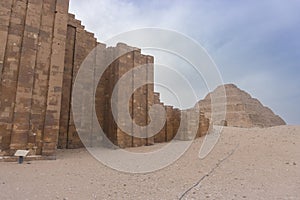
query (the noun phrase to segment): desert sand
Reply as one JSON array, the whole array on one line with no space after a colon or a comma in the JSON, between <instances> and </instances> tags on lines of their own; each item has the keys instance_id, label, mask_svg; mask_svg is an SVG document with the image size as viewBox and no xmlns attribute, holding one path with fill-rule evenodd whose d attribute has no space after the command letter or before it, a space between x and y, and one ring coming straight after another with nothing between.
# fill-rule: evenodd
<instances>
[{"instance_id":1,"label":"desert sand","mask_svg":"<svg viewBox=\"0 0 300 200\"><path fill-rule=\"evenodd\" d=\"M26 162L22 164L0 162L0 199L123 199L227 199L300 199L300 126L279 126L270 128L253 128L252 129L225 127L219 141L211 153L205 159L199 160L198 155L203 138L196 139L190 149L178 160L168 167L153 173L143 174L129 174L116 171L105 166L91 156L85 149L69 150L59 150L56 161L40 161Z\"/></svg>"}]
</instances>

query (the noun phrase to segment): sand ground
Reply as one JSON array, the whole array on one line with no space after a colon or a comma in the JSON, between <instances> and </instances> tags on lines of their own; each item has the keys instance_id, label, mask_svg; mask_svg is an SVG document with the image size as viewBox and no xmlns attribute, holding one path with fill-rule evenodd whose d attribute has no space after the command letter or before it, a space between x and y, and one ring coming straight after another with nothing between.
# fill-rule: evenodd
<instances>
[{"instance_id":1,"label":"sand ground","mask_svg":"<svg viewBox=\"0 0 300 200\"><path fill-rule=\"evenodd\" d=\"M246 129L226 127L223 131L221 138L211 153L203 160L198 159L198 154L203 138L197 139L186 153L180 159L170 166L154 173L142 174L126 174L111 169L103 165L92 157L85 149L69 150L60 150L56 161L36 161L22 164L12 163L0 163L0 199L102 199L179 199L185 191L192 187L181 199L268 199L272 200L281 199L300 199L300 126L282 126L264 129L256 128ZM198 182L200 183L192 188Z\"/></svg>"}]
</instances>

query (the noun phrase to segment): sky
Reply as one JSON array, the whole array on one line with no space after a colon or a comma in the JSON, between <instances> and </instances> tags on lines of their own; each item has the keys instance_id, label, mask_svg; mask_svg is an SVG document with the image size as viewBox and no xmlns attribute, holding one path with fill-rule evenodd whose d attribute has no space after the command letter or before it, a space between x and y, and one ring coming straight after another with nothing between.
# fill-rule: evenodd
<instances>
[{"instance_id":1,"label":"sky","mask_svg":"<svg viewBox=\"0 0 300 200\"><path fill-rule=\"evenodd\" d=\"M243 1L233 0L114 0L71 0L70 7L70 12L76 15L76 18L81 20L87 30L94 33L100 42L104 41L120 33L146 27L154 27L173 30L192 38L204 47L217 66L225 83L233 83L250 94L255 98L259 99L263 105L267 106L280 116L289 124L300 124L300 77L300 0L247 0ZM164 102L172 104L172 99L163 89L157 88L161 95ZM198 98L203 98L208 91L202 90ZM203 85L203 81L199 80L199 85ZM155 78L159 78L157 71Z\"/></svg>"}]
</instances>

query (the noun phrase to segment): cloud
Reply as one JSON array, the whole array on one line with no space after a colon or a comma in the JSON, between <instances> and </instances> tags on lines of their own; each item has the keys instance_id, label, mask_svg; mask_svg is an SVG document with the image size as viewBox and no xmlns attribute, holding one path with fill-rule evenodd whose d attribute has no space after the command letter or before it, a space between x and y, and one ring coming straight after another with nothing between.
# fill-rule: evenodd
<instances>
[{"instance_id":1,"label":"cloud","mask_svg":"<svg viewBox=\"0 0 300 200\"><path fill-rule=\"evenodd\" d=\"M181 11L177 12L176 8L171 8L167 7L164 9L157 9L157 2L153 2L149 7L144 4L136 4L136 2L116 0L100 0L102 1L94 0L83 1L79 0L71 0L70 7L71 12L76 13L77 18L81 19L87 27L88 30L94 31L100 40L105 40L119 33L130 30L134 29L147 27L151 26L164 26L164 24L171 24L176 25L181 17L174 13L180 13ZM169 16L173 13L173 17Z\"/></svg>"}]
</instances>

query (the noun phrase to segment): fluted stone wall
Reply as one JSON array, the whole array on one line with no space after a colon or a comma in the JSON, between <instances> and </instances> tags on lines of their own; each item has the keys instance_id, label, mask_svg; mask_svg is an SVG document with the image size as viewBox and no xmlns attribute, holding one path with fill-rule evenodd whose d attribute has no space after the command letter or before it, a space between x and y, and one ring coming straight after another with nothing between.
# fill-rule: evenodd
<instances>
[{"instance_id":1,"label":"fluted stone wall","mask_svg":"<svg viewBox=\"0 0 300 200\"><path fill-rule=\"evenodd\" d=\"M94 120L89 118L82 118L80 126L75 126L71 104L73 87L78 71L82 63L95 47L99 47L94 53L95 59L93 66L94 73L90 72L86 74L86 80L81 91L83 96L93 96L94 92L90 84L90 80L97 70L97 63L101 63L105 59L113 58L117 53L125 52L129 49L134 49L123 55L110 64L97 84L94 103L82 102L74 107L81 110L84 116L90 114L92 106L96 107L97 119L108 139L114 144L123 148L150 145L160 142L167 142L172 140L181 127L189 134L196 126L201 125L196 136L203 136L207 131L209 122L203 115L199 115L199 124L192 121L180 125L183 113L190 113L168 106L164 106L166 111L166 123L158 134L144 138L140 138L141 130L132 128L133 136L129 136L117 126L111 111L111 101L112 93L118 80L126 73L138 66L148 64L146 72L132 81L125 90L131 91L135 80L142 79L154 80L153 56L141 54L141 50L133 48L121 43L114 47L108 47L104 44L98 43L94 35L86 30L79 20L75 19L74 15L68 13L69 0L1 0L0 5L0 105L0 156L12 156L17 149L30 149L30 155L36 155L54 158L57 148L78 148L83 147L82 141L77 132L79 128L92 144L102 140L94 132ZM118 98L117 104L128 105L133 122L140 126L147 126L150 122L148 112L153 104L161 104L158 93L154 93L154 84L148 84L137 89L133 94L129 102ZM192 139L183 132L177 139Z\"/></svg>"},{"instance_id":2,"label":"fluted stone wall","mask_svg":"<svg viewBox=\"0 0 300 200\"><path fill-rule=\"evenodd\" d=\"M0 102L1 100L0 114L1 150L6 154L11 154L17 149L30 149L33 154L48 155L54 155L59 128L59 122L61 106L62 86L64 67L64 55L67 29L68 11L69 0L58 1L48 0L41 1L33 0L2 0L0 8L1 18L0 23L1 37L0 57L1 69Z\"/></svg>"},{"instance_id":3,"label":"fluted stone wall","mask_svg":"<svg viewBox=\"0 0 300 200\"><path fill-rule=\"evenodd\" d=\"M83 61L88 55L98 44L96 39L93 34L86 31L79 20L76 20L74 15L70 14L68 16L67 33L65 54L64 71L62 94L62 107L60 115L60 127L58 145L59 148L75 148L82 147L82 144L76 130L76 128L72 117L71 102L72 87L76 77L78 71Z\"/></svg>"}]
</instances>

